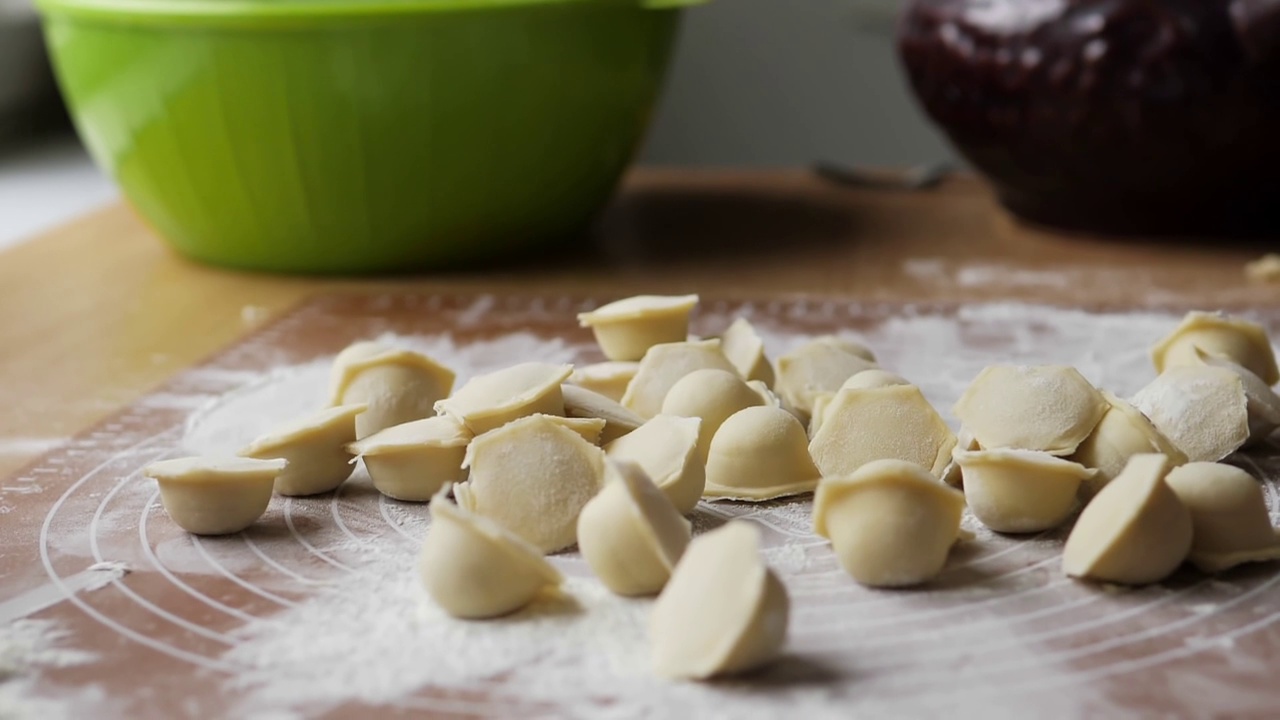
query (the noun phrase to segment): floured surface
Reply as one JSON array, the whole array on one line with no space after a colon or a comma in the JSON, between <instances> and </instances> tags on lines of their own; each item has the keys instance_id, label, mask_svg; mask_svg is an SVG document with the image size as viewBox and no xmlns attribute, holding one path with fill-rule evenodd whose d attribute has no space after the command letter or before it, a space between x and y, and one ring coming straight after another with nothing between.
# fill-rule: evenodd
<instances>
[{"instance_id":1,"label":"floured surface","mask_svg":"<svg viewBox=\"0 0 1280 720\"><path fill-rule=\"evenodd\" d=\"M381 499L361 469L335 496L274 500L264 519L239 537L195 539L176 529L159 508L154 484L138 475L147 462L188 452L230 451L278 423L322 405L329 358L353 339L384 337L424 351L468 377L523 361L590 362L601 358L573 316L597 302L535 297L330 296L313 301L0 485L0 604L12 618L31 617L75 662L27 662L0 685L0 709L36 716L71 714L88 698L98 698L95 716L361 717L371 706L450 715L620 717L823 717L918 712L997 716L1027 711L1050 717L1140 711L1269 712L1280 699L1268 665L1280 647L1277 567L1246 567L1215 580L1186 570L1159 588L1117 591L1070 582L1059 571L1060 533L1018 540L993 535L966 518L977 539L958 548L940 580L921 590L891 592L862 589L840 570L825 543L811 534L808 499L763 505L703 504L693 518L698 533L740 516L762 526L766 558L785 581L794 603L788 655L772 669L743 680L706 686L659 681L648 671L647 618L651 600L618 599L604 591L575 552L552 558L570 578L567 597L495 622L462 622L445 617L418 588L411 568L427 525L427 507ZM1128 397L1153 376L1145 349L1177 323L1177 315L1089 313L1015 304L973 306L956 310L801 301L756 305L712 301L700 310L692 332L710 336L744 313L762 332L772 358L817 333L841 332L867 341L887 368L917 383L954 427L950 406L981 367L994 362L1071 364L1096 384ZM1273 447L1240 462L1266 472L1268 505L1277 508Z\"/></svg>"}]
</instances>

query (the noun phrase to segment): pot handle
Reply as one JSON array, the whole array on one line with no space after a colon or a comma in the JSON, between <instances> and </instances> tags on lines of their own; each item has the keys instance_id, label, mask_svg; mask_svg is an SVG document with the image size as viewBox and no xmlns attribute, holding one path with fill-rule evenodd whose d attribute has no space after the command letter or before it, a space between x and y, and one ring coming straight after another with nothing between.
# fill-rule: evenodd
<instances>
[{"instance_id":1,"label":"pot handle","mask_svg":"<svg viewBox=\"0 0 1280 720\"><path fill-rule=\"evenodd\" d=\"M1237 34L1250 60L1254 63L1261 63L1280 58L1280 0L1232 0L1229 7L1231 18Z\"/></svg>"}]
</instances>

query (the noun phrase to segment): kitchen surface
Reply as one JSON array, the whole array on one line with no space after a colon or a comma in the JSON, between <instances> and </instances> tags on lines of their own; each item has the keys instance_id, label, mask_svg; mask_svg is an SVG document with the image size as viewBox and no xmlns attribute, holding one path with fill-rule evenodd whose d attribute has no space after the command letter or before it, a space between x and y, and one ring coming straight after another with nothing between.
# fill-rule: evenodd
<instances>
[{"instance_id":1,"label":"kitchen surface","mask_svg":"<svg viewBox=\"0 0 1280 720\"><path fill-rule=\"evenodd\" d=\"M260 15L252 42L220 44L246 27L206 6L192 14L136 5L124 35L82 0L41 0L71 108L103 169L95 169L65 132L35 132L0 158L0 432L0 717L712 717L1268 715L1275 704L1280 536L1280 398L1275 394L1280 264L1258 192L1196 193L1228 163L1256 170L1230 143L1273 109L1267 3L1158 8L1140 3L917 0L900 5L820 2L790 14L757 1L675 9L577 0L548 9L416 10L392 22L288 21L332 30L281 43L277 16ZM510 91L501 57L466 84L433 77L431 104L393 76L351 105L344 75L393 56L432 67L434 42L470 53L464 33L519 32L533 48L549 29L558 42L526 76L561 104ZM1056 141L1129 169L1116 139L1150 130L1136 157L1173 135L1186 139L1155 184L1137 167L1100 194L1088 187L1092 164L1044 166ZM824 105L825 74L797 84L787 72L859 64L845 85L876 98L857 121L830 123L851 95ZM495 87L517 113L458 118ZM598 61L579 87L546 82L586 56ZM150 82L173 90L155 103L119 104ZM1149 213L1158 194L1183 199L1176 213ZM336 74L315 76L306 57L325 57ZM755 62L757 82L723 80ZM130 59L101 74L92 58ZM418 133L381 120L414 116ZM1044 115L1068 102L1077 115Z\"/></svg>"}]
</instances>

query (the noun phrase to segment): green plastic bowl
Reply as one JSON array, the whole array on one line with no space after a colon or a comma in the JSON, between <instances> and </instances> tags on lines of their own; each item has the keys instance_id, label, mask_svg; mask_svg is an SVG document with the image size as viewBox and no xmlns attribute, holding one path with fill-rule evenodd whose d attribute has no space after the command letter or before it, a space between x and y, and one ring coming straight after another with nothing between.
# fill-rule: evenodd
<instances>
[{"instance_id":1,"label":"green plastic bowl","mask_svg":"<svg viewBox=\"0 0 1280 720\"><path fill-rule=\"evenodd\" d=\"M181 253L201 261L245 269L323 273L405 271L493 259L581 231L610 196L645 133L672 50L681 7L701 0L274 0L38 0L54 66L77 128L97 162L116 179L138 212Z\"/></svg>"}]
</instances>

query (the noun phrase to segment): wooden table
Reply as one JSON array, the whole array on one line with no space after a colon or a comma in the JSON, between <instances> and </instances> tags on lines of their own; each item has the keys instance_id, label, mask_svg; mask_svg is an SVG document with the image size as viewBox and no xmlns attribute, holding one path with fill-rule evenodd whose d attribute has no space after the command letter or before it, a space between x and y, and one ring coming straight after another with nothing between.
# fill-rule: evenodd
<instances>
[{"instance_id":1,"label":"wooden table","mask_svg":"<svg viewBox=\"0 0 1280 720\"><path fill-rule=\"evenodd\" d=\"M398 287L449 290L553 290L570 293L697 292L713 296L837 295L872 300L955 301L1007 298L1063 304L1239 307L1280 302L1280 286L1247 285L1242 269L1262 248L1209 242L1183 244L1128 242L1038 232L1009 220L980 181L961 177L932 192L904 193L852 190L827 184L802 171L710 171L640 170L631 177L621 198L606 214L588 248L567 248L521 266L455 274L373 279L297 278L235 273L196 265L174 255L124 206L110 207L0 255L0 475L9 474L37 455L44 446L96 422L170 376L307 297L324 291Z\"/></svg>"},{"instance_id":2,"label":"wooden table","mask_svg":"<svg viewBox=\"0 0 1280 720\"><path fill-rule=\"evenodd\" d=\"M858 300L865 309L878 303L935 305L1006 300L1103 309L1274 309L1280 302L1280 287L1246 283L1242 266L1268 248L1217 243L1144 243L1066 236L1030 229L1008 219L979 180L961 176L935 190L915 193L856 190L830 185L803 171L681 171L652 169L635 172L584 247L566 247L518 264L472 272L372 279L302 278L235 273L193 264L173 255L125 206L111 207L0 255L0 478L11 477L48 450L109 417L187 369L320 294L406 291L429 297L436 293L508 292L603 297L645 292L697 292L708 298L790 299L815 296ZM1107 701L1145 708L1153 701L1138 686L1129 696ZM1274 654L1275 637L1258 635L1259 651Z\"/></svg>"}]
</instances>

